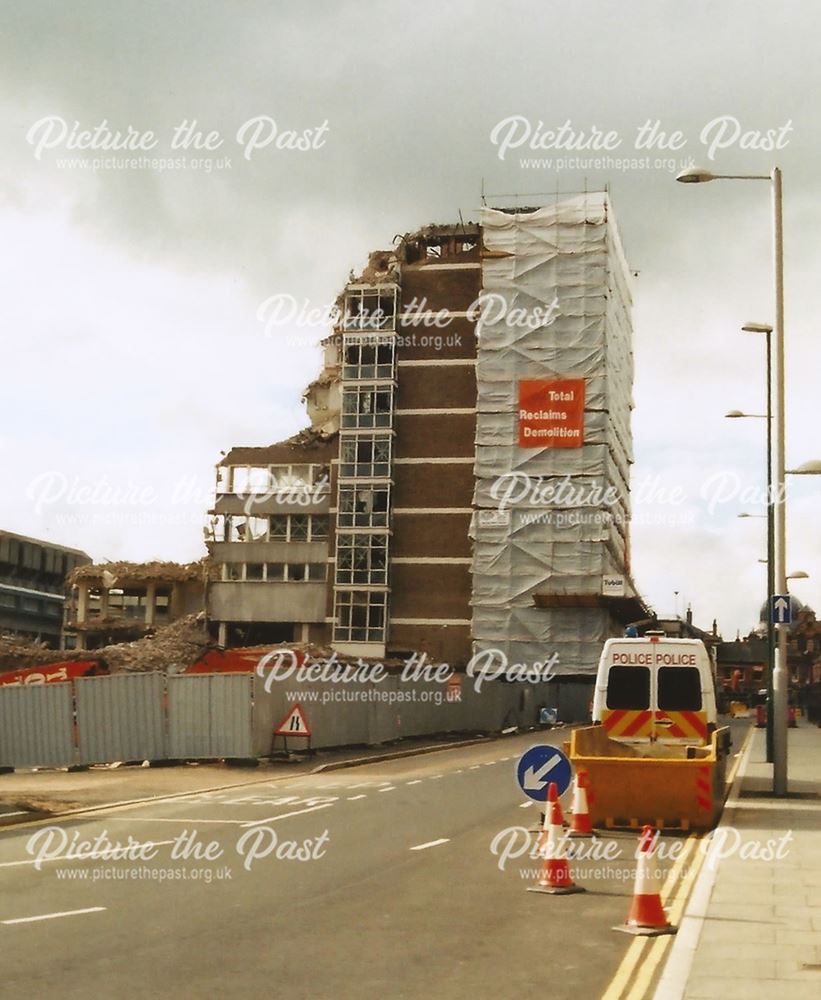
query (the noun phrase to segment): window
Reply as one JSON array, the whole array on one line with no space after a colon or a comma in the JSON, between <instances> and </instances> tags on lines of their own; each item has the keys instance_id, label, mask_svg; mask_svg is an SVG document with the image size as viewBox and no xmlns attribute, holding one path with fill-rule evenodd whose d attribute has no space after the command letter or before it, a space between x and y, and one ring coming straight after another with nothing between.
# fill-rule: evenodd
<instances>
[{"instance_id":1,"label":"window","mask_svg":"<svg viewBox=\"0 0 821 1000\"><path fill-rule=\"evenodd\" d=\"M340 476L350 478L387 478L390 473L391 447L391 438L387 436L366 435L341 441L341 452Z\"/></svg>"},{"instance_id":2,"label":"window","mask_svg":"<svg viewBox=\"0 0 821 1000\"><path fill-rule=\"evenodd\" d=\"M216 485L216 492L221 494L230 492L229 488L230 476L230 470L228 466L220 466L217 468Z\"/></svg>"},{"instance_id":3,"label":"window","mask_svg":"<svg viewBox=\"0 0 821 1000\"><path fill-rule=\"evenodd\" d=\"M144 591L126 590L123 595L122 601L123 613L125 617L137 620L144 620L147 601L146 595Z\"/></svg>"},{"instance_id":4,"label":"window","mask_svg":"<svg viewBox=\"0 0 821 1000\"><path fill-rule=\"evenodd\" d=\"M383 592L359 591L339 591L336 596L336 624L334 628L334 638L338 641L366 641L381 642L385 640L385 629L387 594Z\"/></svg>"},{"instance_id":5,"label":"window","mask_svg":"<svg viewBox=\"0 0 821 1000\"><path fill-rule=\"evenodd\" d=\"M248 580L259 581L263 580L263 564L259 563L248 563L246 566L246 572L245 579Z\"/></svg>"},{"instance_id":6,"label":"window","mask_svg":"<svg viewBox=\"0 0 821 1000\"><path fill-rule=\"evenodd\" d=\"M700 711L702 707L700 671L693 667L660 667L657 674L658 692L658 708L667 711Z\"/></svg>"},{"instance_id":7,"label":"window","mask_svg":"<svg viewBox=\"0 0 821 1000\"><path fill-rule=\"evenodd\" d=\"M100 615L101 607L101 595L99 590L95 589L89 589L88 593L87 608L88 615L96 617Z\"/></svg>"},{"instance_id":8,"label":"window","mask_svg":"<svg viewBox=\"0 0 821 1000\"><path fill-rule=\"evenodd\" d=\"M290 535L289 539L291 542L308 541L309 525L309 515L290 515Z\"/></svg>"},{"instance_id":9,"label":"window","mask_svg":"<svg viewBox=\"0 0 821 1000\"><path fill-rule=\"evenodd\" d=\"M383 486L354 487L342 485L339 489L339 499L337 521L340 528L351 527L369 527L388 526L389 495L389 487Z\"/></svg>"},{"instance_id":10,"label":"window","mask_svg":"<svg viewBox=\"0 0 821 1000\"><path fill-rule=\"evenodd\" d=\"M223 564L223 580L228 581L238 581L242 580L242 576L243 564L239 563L230 563L228 564Z\"/></svg>"},{"instance_id":11,"label":"window","mask_svg":"<svg viewBox=\"0 0 821 1000\"><path fill-rule=\"evenodd\" d=\"M336 581L342 584L350 583L379 585L387 583L387 544L388 536L384 534L344 534L338 535L337 546Z\"/></svg>"},{"instance_id":12,"label":"window","mask_svg":"<svg viewBox=\"0 0 821 1000\"><path fill-rule=\"evenodd\" d=\"M253 516L248 516L247 521L246 541L263 541L267 540L268 523L268 518Z\"/></svg>"},{"instance_id":13,"label":"window","mask_svg":"<svg viewBox=\"0 0 821 1000\"><path fill-rule=\"evenodd\" d=\"M244 541L246 534L246 518L241 515L225 515L225 526L224 537L226 542L233 542Z\"/></svg>"},{"instance_id":14,"label":"window","mask_svg":"<svg viewBox=\"0 0 821 1000\"><path fill-rule=\"evenodd\" d=\"M329 517L326 515L312 515L310 521L311 541L327 539L329 530Z\"/></svg>"},{"instance_id":15,"label":"window","mask_svg":"<svg viewBox=\"0 0 821 1000\"><path fill-rule=\"evenodd\" d=\"M341 426L347 428L391 427L393 406L393 386L380 387L373 385L352 385L345 387L343 392Z\"/></svg>"},{"instance_id":16,"label":"window","mask_svg":"<svg viewBox=\"0 0 821 1000\"><path fill-rule=\"evenodd\" d=\"M394 379L394 351L395 343L393 337L372 337L360 338L346 337L344 348L343 379L348 380L379 379Z\"/></svg>"},{"instance_id":17,"label":"window","mask_svg":"<svg viewBox=\"0 0 821 1000\"><path fill-rule=\"evenodd\" d=\"M606 703L608 709L628 709L639 710L650 709L650 671L647 667L627 666L612 666L608 674Z\"/></svg>"},{"instance_id":18,"label":"window","mask_svg":"<svg viewBox=\"0 0 821 1000\"><path fill-rule=\"evenodd\" d=\"M285 566L281 563L268 563L266 566L266 577L267 581L282 582L284 579Z\"/></svg>"},{"instance_id":19,"label":"window","mask_svg":"<svg viewBox=\"0 0 821 1000\"><path fill-rule=\"evenodd\" d=\"M391 330L395 328L395 310L396 294L394 288L368 288L352 290L346 294L343 324L345 330Z\"/></svg>"},{"instance_id":20,"label":"window","mask_svg":"<svg viewBox=\"0 0 821 1000\"><path fill-rule=\"evenodd\" d=\"M305 580L307 576L307 564L295 564L287 564L287 572L286 579L290 582L301 582Z\"/></svg>"},{"instance_id":21,"label":"window","mask_svg":"<svg viewBox=\"0 0 821 1000\"><path fill-rule=\"evenodd\" d=\"M287 540L288 528L288 519L287 515L274 515L270 517L269 540Z\"/></svg>"},{"instance_id":22,"label":"window","mask_svg":"<svg viewBox=\"0 0 821 1000\"><path fill-rule=\"evenodd\" d=\"M325 563L310 563L308 566L308 577L309 581L318 582L326 581L326 572L327 568Z\"/></svg>"},{"instance_id":23,"label":"window","mask_svg":"<svg viewBox=\"0 0 821 1000\"><path fill-rule=\"evenodd\" d=\"M155 621L159 622L168 620L170 605L170 591L166 590L163 591L157 590L155 596Z\"/></svg>"}]
</instances>

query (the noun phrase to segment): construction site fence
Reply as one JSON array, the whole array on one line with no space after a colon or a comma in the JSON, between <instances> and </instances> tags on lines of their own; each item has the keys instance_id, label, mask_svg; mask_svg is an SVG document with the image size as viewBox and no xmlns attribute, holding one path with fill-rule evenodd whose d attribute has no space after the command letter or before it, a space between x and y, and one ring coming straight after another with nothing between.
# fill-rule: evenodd
<instances>
[{"instance_id":1,"label":"construction site fence","mask_svg":"<svg viewBox=\"0 0 821 1000\"><path fill-rule=\"evenodd\" d=\"M460 676L447 683L404 680L394 675L378 683L305 683L294 687L281 681L267 687L263 679L252 674L168 675L158 672L89 677L37 685L0 687L0 768L59 768L128 761L242 759L267 756L285 744L274 732L298 702L311 732L310 737L288 736L287 749L318 748L382 744L405 738L464 732L488 732L537 725L542 707L558 708L560 718L584 718L590 690L587 685L571 685L557 681L537 683L486 682L477 688L471 677Z\"/></svg>"}]
</instances>

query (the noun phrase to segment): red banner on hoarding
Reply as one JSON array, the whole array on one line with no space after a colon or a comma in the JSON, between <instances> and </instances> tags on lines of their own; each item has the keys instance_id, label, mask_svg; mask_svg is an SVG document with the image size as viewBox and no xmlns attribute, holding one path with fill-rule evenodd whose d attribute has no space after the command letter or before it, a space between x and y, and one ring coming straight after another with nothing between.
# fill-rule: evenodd
<instances>
[{"instance_id":1,"label":"red banner on hoarding","mask_svg":"<svg viewBox=\"0 0 821 1000\"><path fill-rule=\"evenodd\" d=\"M580 379L544 380L523 380L519 382L519 446L526 448L577 448L584 444L585 379Z\"/></svg>"}]
</instances>

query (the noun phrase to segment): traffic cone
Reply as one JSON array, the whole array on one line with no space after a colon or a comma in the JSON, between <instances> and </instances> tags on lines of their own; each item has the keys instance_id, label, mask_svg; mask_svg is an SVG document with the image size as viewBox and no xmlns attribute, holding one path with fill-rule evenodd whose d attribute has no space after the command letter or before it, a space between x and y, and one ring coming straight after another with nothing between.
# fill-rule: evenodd
<instances>
[{"instance_id":1,"label":"traffic cone","mask_svg":"<svg viewBox=\"0 0 821 1000\"><path fill-rule=\"evenodd\" d=\"M542 836L542 842L545 846L545 856L541 875L536 885L529 887L527 891L551 894L568 894L586 891L572 881L562 842L564 832L563 819L556 783L550 783L548 787L548 795L546 811L546 845L544 832Z\"/></svg>"},{"instance_id":2,"label":"traffic cone","mask_svg":"<svg viewBox=\"0 0 821 1000\"><path fill-rule=\"evenodd\" d=\"M650 825L644 826L640 835L633 901L625 924L613 929L636 935L655 936L676 933L677 929L669 923L662 905L659 882L654 869L656 831Z\"/></svg>"},{"instance_id":3,"label":"traffic cone","mask_svg":"<svg viewBox=\"0 0 821 1000\"><path fill-rule=\"evenodd\" d=\"M588 806L588 780L586 771L580 769L576 775L574 781L572 805L572 816L569 828L569 836L573 837L588 836L594 834Z\"/></svg>"}]
</instances>

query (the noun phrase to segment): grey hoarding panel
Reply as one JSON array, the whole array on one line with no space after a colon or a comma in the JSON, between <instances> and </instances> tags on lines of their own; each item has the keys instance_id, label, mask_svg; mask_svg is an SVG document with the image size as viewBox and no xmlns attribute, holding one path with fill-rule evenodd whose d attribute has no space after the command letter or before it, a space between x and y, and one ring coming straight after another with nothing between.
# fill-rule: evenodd
<instances>
[{"instance_id":1,"label":"grey hoarding panel","mask_svg":"<svg viewBox=\"0 0 821 1000\"><path fill-rule=\"evenodd\" d=\"M86 764L105 762L139 760L158 760L167 756L163 705L164 693L164 675L157 673L138 673L84 678L76 680L77 715L79 734L78 763Z\"/></svg>"},{"instance_id":2,"label":"grey hoarding panel","mask_svg":"<svg viewBox=\"0 0 821 1000\"><path fill-rule=\"evenodd\" d=\"M0 767L57 767L73 765L74 757L72 687L71 683L53 682L40 685L18 686L8 685L0 686Z\"/></svg>"},{"instance_id":3,"label":"grey hoarding panel","mask_svg":"<svg viewBox=\"0 0 821 1000\"><path fill-rule=\"evenodd\" d=\"M246 758L254 755L252 719L253 674L219 674L210 676L211 686L210 715L211 735L211 752L208 756Z\"/></svg>"},{"instance_id":4,"label":"grey hoarding panel","mask_svg":"<svg viewBox=\"0 0 821 1000\"><path fill-rule=\"evenodd\" d=\"M168 676L168 757L182 759L232 757L251 757L254 751L252 731L252 695L253 675L247 674Z\"/></svg>"}]
</instances>

